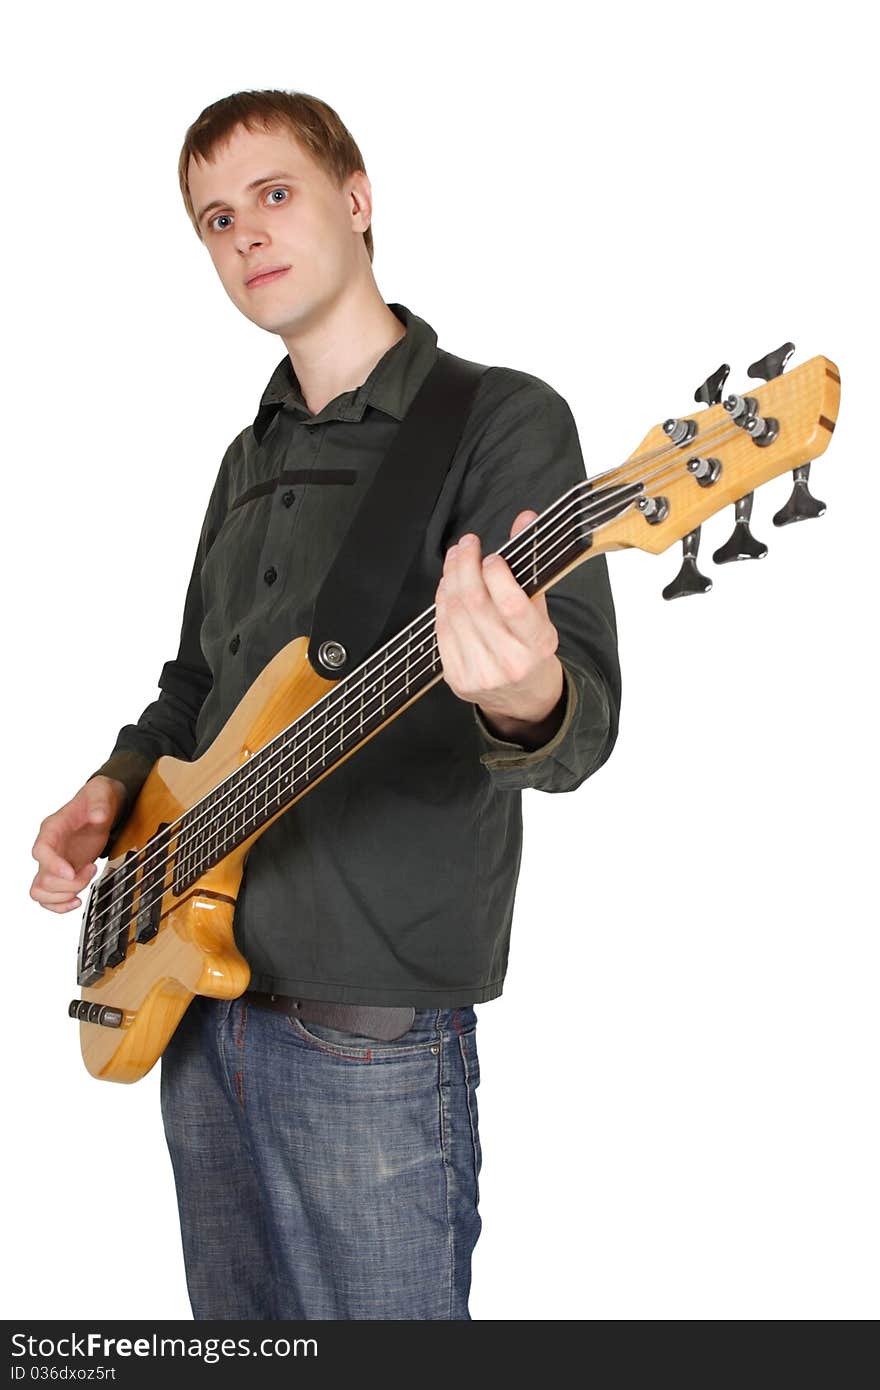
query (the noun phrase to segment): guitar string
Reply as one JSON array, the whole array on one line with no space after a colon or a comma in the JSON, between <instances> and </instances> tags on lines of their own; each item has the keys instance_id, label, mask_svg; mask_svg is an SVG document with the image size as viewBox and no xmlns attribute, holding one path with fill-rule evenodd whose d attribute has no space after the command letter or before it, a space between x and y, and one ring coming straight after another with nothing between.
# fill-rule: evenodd
<instances>
[{"instance_id":1,"label":"guitar string","mask_svg":"<svg viewBox=\"0 0 880 1390\"><path fill-rule=\"evenodd\" d=\"M306 777L308 779L310 758L317 751L310 741L300 756L296 756L296 746L300 739L296 737L273 748L274 741L259 752L267 757L253 769L258 774L253 783L244 785L236 798L226 806L219 805L213 818L209 821L199 820L186 827L187 836L172 847L159 845L142 867L133 862L131 868L124 874L120 884L113 884L111 901L97 909L90 924L92 929L88 941L88 955L84 963L89 964L97 951L124 917L129 918L134 915L126 904L119 901L121 884L127 883L126 892L138 888L141 902L144 895L158 885L163 885L163 890L156 900L161 902L168 866L180 868L185 861L183 852L190 848L208 848L210 837L205 834L215 824L228 823L237 813L232 810L238 804L245 810L262 796L266 798L266 809L271 792L289 778L291 791L302 774L294 771L303 758L306 764ZM383 679L366 701L346 702L356 704L355 717L370 719L376 711L365 712L368 706L376 702L386 703L432 668L435 663L437 652L435 633L427 633L419 645L425 649L414 655L411 651L406 671L389 684L386 677L404 663L403 659L385 670ZM331 760L340 751L350 731L345 728L352 720L343 720L332 733L338 740L330 749ZM315 763L327 760L326 738L324 752ZM139 884L134 882L140 867L143 871ZM285 762L290 764L286 771L281 770ZM223 842L224 847L230 839L228 835ZM420 695L430 686L419 689ZM171 828L166 827L163 838ZM146 910L140 907L137 915ZM291 763L290 756L292 750L294 755ZM282 732L276 739L284 737ZM232 841L236 834L233 829ZM569 534L575 534L576 528Z\"/></svg>"},{"instance_id":2,"label":"guitar string","mask_svg":"<svg viewBox=\"0 0 880 1390\"><path fill-rule=\"evenodd\" d=\"M277 748L273 748L273 744L283 737L287 730L285 730L275 737L271 743L260 750L257 756L261 756L262 760L260 764L255 764L253 771L259 770L260 775L258 776L254 785L244 787L240 795L239 800L243 797L249 797L255 792L259 782L266 778L270 777L272 772L278 770L271 764L280 758L282 761L289 759L290 745L285 746L282 742ZM221 814L228 821L230 812L235 803L234 801L228 806L219 808L218 814L210 821L204 823L203 818L196 818L186 829L193 832L188 839L180 842L174 848L174 859L179 864L182 858L182 852L191 844L202 840L204 836L204 832L219 819ZM148 883L151 873L150 866L151 860L162 853L162 849L157 847L154 855L150 857L141 864L134 864L127 874L123 876L119 883L113 883L113 897L117 898L120 890L125 883L127 878L135 879L138 873L141 872L141 878L139 886L141 893L157 885L156 883L164 881L165 873L163 872L160 879L153 875L153 881ZM519 559L523 558L529 549L534 549L534 543L541 531L546 531L549 525L545 524L545 526L536 530L531 536L526 536L525 531L520 533L517 537L513 538L514 541L519 541L524 537L526 541L525 546L520 549L520 553L515 559ZM557 537L556 543L558 547L559 540L568 541L577 531L584 517L589 514L592 509L588 506L581 509L581 516L576 519L576 525L570 528L564 533L562 537ZM277 777L274 783L268 785L264 788L262 793L256 795L267 794L267 807L268 805L268 794L269 790L277 786L291 774L291 787L297 779L297 774L293 773L293 769L298 761L295 756L289 773L284 773L281 777ZM399 660L394 667L387 667L387 657L382 679L383 705L390 698L394 698L394 690L389 697L387 682L387 678L390 669L392 671L401 664ZM596 510L596 503L602 510L614 497L614 493L612 492L600 497L594 495L588 499L594 504L592 510ZM174 823L166 828L163 834L169 841L172 837L172 832L176 826L182 823L186 815L189 815L195 808L191 807ZM101 937L102 942L122 914L121 910L117 910L116 916L111 916L110 921L103 926ZM430 659L428 663L428 670L434 663L434 659L436 652L436 646L432 646L427 653L420 653L417 659L419 663L423 662L424 655L428 655ZM407 685L420 674L426 668L422 665L421 670L417 665L414 669L411 664L408 668L409 676L406 682ZM558 557L561 552L557 549L549 559L534 576L536 578L538 573L543 573ZM586 484L593 487L597 479L593 478L575 486L570 492L573 493L581 488ZM546 510L549 512L557 512L560 504L569 494L565 494L559 500ZM97 946L99 933L94 930L89 944L96 949ZM366 668L376 664L375 659L378 653L374 653L365 664ZM297 730L297 734L304 733L313 726L316 721L312 719L309 725L305 726L300 730ZM418 629L415 634L410 634L407 639L407 647L410 648L414 637L418 637ZM100 920L102 914L96 913L91 925L94 928ZM331 754L341 749L344 740L344 736L338 743L335 748L331 750ZM556 522L555 529L558 531L560 525L562 524L558 516L555 516L551 519ZM224 785L221 783L207 795L214 796L219 788ZM364 714L363 703L361 700L360 705L361 720L363 721ZM306 750L307 761L313 750L310 745ZM171 856L167 855L163 869L171 862ZM403 633L392 639L390 642L399 641L400 636L407 635ZM310 714L314 714L320 701L311 709ZM334 733L340 733L344 727L344 722ZM536 522L531 523L532 527L536 527L537 522L541 519L536 517ZM364 669L362 681L368 673L368 669ZM346 703L351 703L343 699L342 706L344 711ZM733 431L726 437L733 437L737 431ZM676 452L680 452L681 446L675 446ZM326 746L323 755L324 760L326 760ZM104 909L105 914L113 904L111 903L108 908ZM625 491L627 488L619 488L618 492ZM407 655L411 658L412 652L408 650ZM607 521L598 523L603 525L609 524ZM240 774L243 769L240 768L235 771ZM295 729L296 725L287 726L291 729ZM643 479L643 483L652 479ZM422 646L427 639L423 638ZM428 613L434 610L424 610ZM215 852L219 846L214 847ZM625 513L619 512L618 516ZM419 622L418 617L414 622ZM509 558L513 558L512 552ZM224 846L228 842L224 840ZM627 486L634 486L632 483ZM632 501L637 500L633 497ZM618 519L616 517L610 519ZM214 808L206 808L210 810ZM120 864L120 868L124 867ZM326 699L326 696L321 698ZM659 470L662 472L666 470Z\"/></svg>"},{"instance_id":3,"label":"guitar string","mask_svg":"<svg viewBox=\"0 0 880 1390\"><path fill-rule=\"evenodd\" d=\"M289 730L293 729L297 734L304 733L313 726L316 721L312 719L309 725L304 726L301 730L296 730L296 724L288 726L288 730L281 731L270 744L261 749L255 757L260 757L260 762L254 764L253 771L257 771L259 774L253 786L244 786L238 799L251 796L259 782L266 778L270 777L272 772L278 770L273 766L273 762L280 758L283 760L289 756L291 742L295 745L296 737L293 741L288 741L287 745L279 742ZM141 879L139 886L142 893L146 890L154 887L159 882L164 882L165 874L164 870L168 864L172 862L172 857L169 853L165 858L162 876L158 877L154 874L151 882L150 880L150 864L157 856L163 854L163 849L168 846L157 846L155 853L141 864L133 864L131 869L128 873L123 875L119 882L112 885L112 895L114 899L118 898L119 890L125 882L127 878L135 878L140 871ZM206 823L204 821L204 812L201 817L197 817L186 829L193 832L187 840L183 840L174 846L174 862L182 863L182 851L186 849L189 845L202 839L205 831L210 829L210 827L222 815L228 820L228 814L235 802L233 802L228 806L218 808L218 813L213 820ZM176 826L182 823L186 816L191 814L195 807L190 807L178 821L167 827L163 833L164 837L168 842L172 837L172 832ZM596 510L595 503L603 504L608 501L609 497L614 497L613 492L605 497L597 497L595 496L589 499L594 505L592 509L590 507L582 508L582 515L586 515L592 510ZM382 702L384 707L385 701L389 698L387 684L387 674L396 667L387 667L387 654L385 661L385 670L383 674L383 686L382 686L384 697ZM102 938L103 938L119 918L122 910L118 910L115 915L111 915L110 922L104 927ZM554 563L560 552L557 550L541 568L540 573ZM579 519L575 528L570 528L561 539L567 541L577 530L580 523ZM93 929L102 916L102 912L96 912L91 924ZM364 665L368 668L375 665L375 657L379 654L374 654ZM97 945L98 933L93 930L93 932L90 944ZM429 653L431 659L429 665L433 664L435 650L432 646ZM311 744L311 740L309 740L309 745L306 750L307 759L313 751ZM207 795L214 796L219 788L223 786L222 782ZM327 696L325 695L312 709L309 713L314 713L318 706ZM276 779L272 787L279 785L280 781L284 780L284 776ZM113 902L103 909L104 915L108 910L112 910ZM409 667L411 673L407 685L415 678L412 674L412 667ZM413 634L410 634L407 645L411 646ZM550 512L554 511L558 504L554 504L552 507L547 509ZM326 732L325 735L325 749L323 757L326 761ZM524 533L520 533L514 540L519 540ZM570 490L573 492L583 485L576 485L576 488ZM269 790L268 784L263 793L267 794ZM343 740L336 746L341 749ZM296 775L294 775L291 781L295 783L296 779ZM532 539L538 539L536 535L532 538L527 538L531 542ZM205 806L205 809L209 811L214 808ZM240 768L235 771L240 774L243 769ZM346 702L344 699L342 703L344 710ZM298 760L294 757L293 767ZM227 781L236 774L230 774L230 777L226 779ZM424 653L419 656L419 661L421 661ZM340 732L344 724L335 732ZM601 522L600 525L608 524L608 522ZM426 610L426 613L432 612L434 610ZM278 744L278 746L273 748L273 744ZM623 491L626 489L618 489L618 491ZM400 661L395 664L400 666ZM365 669L364 676L368 673ZM399 639L391 639L392 642ZM224 846L228 842L224 840ZM409 652L410 658L413 653ZM617 513L618 516L624 513ZM615 517L609 519L612 520L617 518ZM516 558L522 558L522 554L520 556ZM421 674L420 670L416 674ZM363 721L363 711L361 717ZM547 530L546 525L543 529ZM558 522L556 528L558 531ZM334 692L328 692L329 695ZM588 480L592 482L596 480ZM526 550L530 547L526 546Z\"/></svg>"},{"instance_id":4,"label":"guitar string","mask_svg":"<svg viewBox=\"0 0 880 1390\"><path fill-rule=\"evenodd\" d=\"M589 494L599 476L609 476L613 469L603 474L575 485L552 504L538 517L514 538L505 544L511 546L508 551L503 545L499 551L511 564L536 548L535 543L539 536L551 534L570 518L565 518L565 512L570 509L574 501L573 494L588 488L588 502L597 503L602 510L609 503L614 502L615 496L623 493L634 484L635 480L628 482L614 492L604 492L601 496ZM430 621L423 623L422 628L415 627L423 617L429 619L434 610L432 605L411 621L408 627L392 638L381 648L369 656L346 680L343 688L329 691L316 702L307 713L311 716L309 723L303 725L298 732L305 733L321 718L332 711L340 696L344 705L358 675L361 685L372 672L370 668L376 666L383 650L405 636L409 644L419 637L420 633L430 627ZM231 773L207 793L205 798L214 796L234 777L242 773L243 765ZM165 828L169 832L173 832L186 816L196 809L197 805L189 808L184 814ZM566 498L571 499L560 516L560 507ZM581 519L589 514L589 506L585 509L581 508ZM679 450L681 446L675 446L674 450L666 450L666 456ZM735 430L724 436L725 439L735 437ZM275 739L279 738L289 730L281 730ZM541 525L537 525L543 518L550 518ZM325 701L329 701L326 711L322 707ZM655 474L642 481L651 481ZM258 750L254 757L267 750ZM291 725L288 729L295 727Z\"/></svg>"},{"instance_id":5,"label":"guitar string","mask_svg":"<svg viewBox=\"0 0 880 1390\"><path fill-rule=\"evenodd\" d=\"M599 503L602 508L614 500L615 496L625 492L636 483L636 476L619 487L615 491L605 492L600 496L589 496L596 493L595 484L602 478L617 473L615 482L620 483L626 472L631 472L636 459L629 461L618 470L612 469L576 484L553 503L539 516L514 538L510 538L498 551L510 564L526 555L530 549L534 549L538 537L546 534L551 524L557 531L564 520L564 512L573 505L574 495L586 488L589 500ZM343 689L327 691L307 712L312 717L317 710L320 719L333 709L334 704L342 693L344 705L346 696L359 672L361 684L370 673L369 667L374 665L384 649L407 634L408 629L403 629L369 657L345 680ZM653 455L645 454L642 458L660 457L665 458L678 454L683 446L677 445L670 448L655 450ZM240 766L214 787L203 800L215 795L225 784L243 771ZM170 834L197 807L197 803L165 828ZM424 618L429 619L434 610L433 605L411 621L408 627L412 628ZM706 432L706 439L729 423L724 418ZM429 620L422 627L408 634L408 641L412 641L431 624ZM733 430L714 442L719 443L735 436L737 431ZM313 716L308 723L299 732L307 732L317 721ZM566 498L572 499L560 517L559 510ZM277 735L276 739L295 726L291 725ZM645 483L658 475L654 473L641 481ZM321 708L326 700L331 700L326 710ZM588 506L580 515L585 516L590 512ZM542 518L548 518L541 526ZM260 749L255 756L266 750Z\"/></svg>"},{"instance_id":6,"label":"guitar string","mask_svg":"<svg viewBox=\"0 0 880 1390\"><path fill-rule=\"evenodd\" d=\"M271 776L272 772L277 770L272 763L279 759L284 760L289 756L290 740L287 745L278 742L289 730L285 730L275 737L271 743L259 751L260 762L254 764L252 771L259 772L256 781L252 786L245 785L240 792L239 799L250 797L255 790L260 781ZM131 869L127 875L123 875L119 883L114 883L112 887L112 894L113 898L117 898L121 887L125 882L127 878L135 878L140 871L141 879L139 886L142 893L146 890L153 888L156 884L160 882L164 883L165 873L164 871L168 864L172 862L172 857L170 854L166 855L163 866L163 872L159 878L154 873L151 881L149 881L151 872L149 867L151 863L155 858L163 853L163 849L168 846L158 846L152 855L142 864L133 864ZM215 823L221 816L228 820L229 818L228 814L236 802L232 802L229 806L222 806L218 808L218 813L212 820L205 823L203 813L201 817L197 817L186 829L192 832L189 838L180 842L174 846L174 860L179 866L183 861L183 850L187 849L190 845L203 839L205 831L210 829L211 825ZM122 914L122 909L118 910L115 915L112 915L113 902L108 907L104 909L104 913L111 909L110 921L104 928L101 939L105 936ZM181 824L186 815L191 814L195 807L190 807L187 812L172 825L167 827L164 833L166 841L170 841L172 837L171 833L177 825ZM387 685L387 676L390 669L394 671L395 667L388 668L386 654L385 663L385 669L383 675L382 691L384 696L382 703L383 705L389 697ZM600 498L595 496L590 499L593 503L602 504L615 495L611 492L608 496ZM559 552L557 550L550 558L548 562L542 567L540 572L542 572L552 564L558 557ZM317 722L313 719L310 724L297 731L297 733L305 733ZM562 538L564 540L568 540L572 534L574 534L577 527L568 530ZM91 925L94 929L96 922L100 920L102 913L96 912ZM93 930L92 940L91 944L98 945L98 933ZM365 664L367 668L375 664L375 653ZM306 750L307 761L313 750L311 746L311 740L309 740L309 745ZM430 659L429 666L433 664L434 654L434 648L432 647L429 652ZM285 773L283 777L276 778L275 782L271 784L272 788L278 785L284 779ZM267 787L263 789L263 794L267 795L267 809L268 807L268 792L270 789L268 782ZM558 504L554 504L551 508L547 508L548 512L552 512L557 508ZM581 510L584 515L588 514L591 509L588 507ZM208 796L214 796L219 788L214 788ZM344 739L341 739L336 748L341 749ZM325 750L323 756L326 762L326 731L325 734ZM410 646L412 642L412 634L410 634L407 645ZM415 677L411 674L406 684L409 684ZM292 778L292 785L298 779L295 773ZM584 485L580 484L571 490L573 492ZM298 760L294 757L292 766L295 767ZM313 713L321 701L311 708ZM519 540L524 533L520 533L514 540ZM343 723L336 732L340 732L344 725ZM206 806L205 810L209 811L214 808ZM346 701L344 699L341 705L345 708ZM295 729L296 725L291 725L288 729ZM363 708L361 711L361 719L363 723ZM419 661L421 661L424 654L419 655ZM223 843L225 848L227 841L225 838ZM530 540L537 538L536 534L533 538L527 538ZM364 677L368 672L368 670L364 670ZM236 772L240 773L242 769L236 769ZM278 744L278 746L273 748L273 744ZM619 488L617 492L625 490ZM400 661L395 664L400 666ZM417 675L422 673L417 670ZM606 521L600 524L608 524ZM430 612L434 610L426 610L426 612ZM407 654L411 657L411 651ZM412 666L409 669L412 674ZM295 747L296 738L293 741ZM542 529L547 530L546 526ZM556 528L558 530L558 521ZM392 642L397 639L391 639ZM333 752L338 751L335 748ZM223 786L222 782L219 787ZM230 777L234 775L230 773Z\"/></svg>"},{"instance_id":7,"label":"guitar string","mask_svg":"<svg viewBox=\"0 0 880 1390\"><path fill-rule=\"evenodd\" d=\"M291 746L295 752L290 772L303 758L296 758L296 747L300 734L306 732L292 725L295 733L294 739L279 743L289 731L284 730L254 756L263 759L250 770L259 773L252 785L243 785L235 799L226 806L217 806L215 817L206 823L202 817L186 827L187 837L178 842L171 851L167 845L159 845L142 865L133 862L130 870L124 872L119 882L111 885L112 901L96 910L91 922L92 930L89 941L89 960L130 909L118 900L122 887L133 892L138 871L142 870L140 882L136 885L142 894L164 882L169 864L179 866L184 859L183 850L204 843L206 831L222 820L228 822L234 806L242 802L246 805L261 795L266 796L290 774L285 773L271 781L272 774L279 772L279 763L289 759ZM417 655L414 662L410 651L410 662L402 686L396 680L389 689L387 676L403 663L404 657L389 668L386 664L381 683L377 685L368 703L382 698L382 703L394 698L401 688L410 684L433 666L437 650L435 643L432 639L432 645ZM345 720L332 732L340 738L331 753L341 748L346 736L345 725L351 720ZM542 574L566 548L564 543L537 572ZM347 705L354 704L363 719L364 700L342 701L342 713ZM565 543L579 531L579 524L566 531L560 539ZM310 739L303 752L307 765L315 750ZM426 627L426 634L419 645L423 646L435 636ZM174 827L170 825L162 833L164 839L170 839ZM109 917L97 931L97 925L109 912ZM267 785L258 792L257 788L265 779ZM296 781L299 774L293 774L292 782ZM175 824L180 824L185 817L181 817ZM249 765L243 764L240 772ZM317 707L312 705L310 713ZM124 870L124 863L118 867ZM308 729L317 721L313 720ZM325 747L323 758L327 756ZM161 858L161 863L154 862Z\"/></svg>"}]
</instances>

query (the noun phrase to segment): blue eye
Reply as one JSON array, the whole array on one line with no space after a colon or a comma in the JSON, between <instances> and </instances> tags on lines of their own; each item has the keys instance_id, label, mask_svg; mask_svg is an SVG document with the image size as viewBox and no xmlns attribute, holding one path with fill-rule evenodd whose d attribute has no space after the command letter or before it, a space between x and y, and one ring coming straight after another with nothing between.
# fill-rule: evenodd
<instances>
[{"instance_id":1,"label":"blue eye","mask_svg":"<svg viewBox=\"0 0 880 1390\"><path fill-rule=\"evenodd\" d=\"M209 227L213 230L223 230L226 228L215 229L214 224L224 218L229 219L229 214L219 214L208 223ZM283 201L287 200L288 189L280 187L276 187L268 190L270 196L275 193L281 193L285 195ZM281 205L277 201L274 205Z\"/></svg>"}]
</instances>

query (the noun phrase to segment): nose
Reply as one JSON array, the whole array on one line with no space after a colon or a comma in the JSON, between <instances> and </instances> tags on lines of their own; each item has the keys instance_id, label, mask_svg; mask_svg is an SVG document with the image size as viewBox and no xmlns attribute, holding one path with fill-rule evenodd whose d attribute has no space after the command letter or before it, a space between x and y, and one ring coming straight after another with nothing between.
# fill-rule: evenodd
<instances>
[{"instance_id":1,"label":"nose","mask_svg":"<svg viewBox=\"0 0 880 1390\"><path fill-rule=\"evenodd\" d=\"M249 222L240 219L235 226L235 242L238 249L246 255L254 248L267 244L269 239L265 229L255 222Z\"/></svg>"},{"instance_id":2,"label":"nose","mask_svg":"<svg viewBox=\"0 0 880 1390\"><path fill-rule=\"evenodd\" d=\"M239 250L243 256L247 256L253 249L258 248L264 244L264 238L257 236L239 237L237 244Z\"/></svg>"}]
</instances>

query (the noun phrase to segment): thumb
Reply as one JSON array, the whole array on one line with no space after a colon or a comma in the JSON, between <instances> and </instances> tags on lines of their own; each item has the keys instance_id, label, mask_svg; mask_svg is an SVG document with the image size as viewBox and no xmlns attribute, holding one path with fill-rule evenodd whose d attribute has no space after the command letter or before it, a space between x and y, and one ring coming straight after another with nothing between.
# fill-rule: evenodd
<instances>
[{"instance_id":1,"label":"thumb","mask_svg":"<svg viewBox=\"0 0 880 1390\"><path fill-rule=\"evenodd\" d=\"M524 510L519 513L515 519L511 528L510 537L511 539L537 518L538 513L533 510Z\"/></svg>"}]
</instances>

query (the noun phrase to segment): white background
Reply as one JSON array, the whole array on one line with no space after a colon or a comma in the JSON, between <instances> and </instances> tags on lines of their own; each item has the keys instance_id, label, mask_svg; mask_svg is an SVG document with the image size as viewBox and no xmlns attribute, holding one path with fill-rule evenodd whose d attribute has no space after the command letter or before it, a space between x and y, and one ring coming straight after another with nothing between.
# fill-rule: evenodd
<instances>
[{"instance_id":1,"label":"white background","mask_svg":"<svg viewBox=\"0 0 880 1390\"><path fill-rule=\"evenodd\" d=\"M80 914L50 915L28 898L36 828L107 755L118 730L154 698L160 665L176 652L181 606L206 500L225 446L250 419L284 344L237 315L183 212L175 172L185 129L207 104L239 88L284 87L317 94L334 106L360 145L374 192L375 273L382 296L425 317L449 351L538 374L570 401L591 475L625 458L654 423L692 410L694 388L724 360L733 366L727 389L744 389L748 363L791 338L797 363L825 353L843 377L839 425L810 482L828 508L822 520L778 531L769 520L790 492L788 473L757 493L752 528L771 548L762 562L716 568L709 557L731 530L732 509L704 525L701 565L715 580L709 596L665 604L659 591L678 569L678 552L611 556L624 686L620 738L609 763L573 795L525 794L526 841L505 995L479 1008L482 1234L473 1259L474 1319L866 1319L878 1314L875 564L877 335L875 65L853 5L771 4L582 7L487 3L233 6L216 0L137 14L111 5L48 6L8 21L3 95L4 447L5 934L6 1316L24 1318L189 1318L172 1177L158 1109L159 1067L133 1087L97 1083L85 1072L70 1019Z\"/></svg>"}]
</instances>

